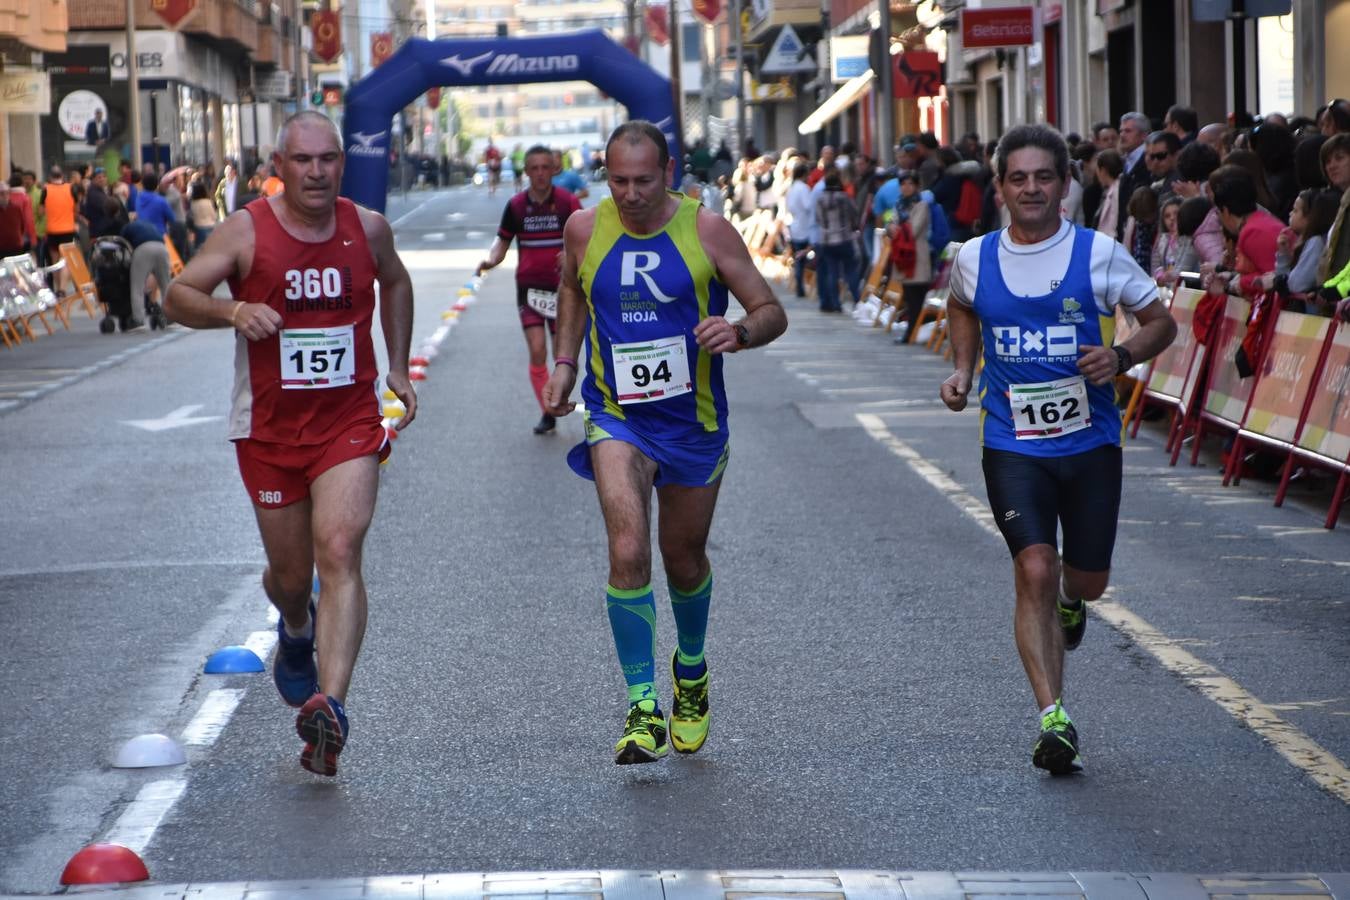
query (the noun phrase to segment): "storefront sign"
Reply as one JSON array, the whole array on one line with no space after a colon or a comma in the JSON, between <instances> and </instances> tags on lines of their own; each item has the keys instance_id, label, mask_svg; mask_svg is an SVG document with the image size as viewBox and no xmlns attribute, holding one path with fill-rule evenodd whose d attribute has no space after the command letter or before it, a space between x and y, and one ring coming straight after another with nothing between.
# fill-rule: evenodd
<instances>
[{"instance_id":1,"label":"storefront sign","mask_svg":"<svg viewBox=\"0 0 1350 900\"><path fill-rule=\"evenodd\" d=\"M1008 7L989 9L962 9L961 17L962 46L967 49L995 47L1026 46L1034 43L1033 7Z\"/></svg>"},{"instance_id":2,"label":"storefront sign","mask_svg":"<svg viewBox=\"0 0 1350 900\"><path fill-rule=\"evenodd\" d=\"M293 95L292 84L293 73L285 69L277 69L255 75L255 92L259 98L275 100L280 99L288 99Z\"/></svg>"},{"instance_id":3,"label":"storefront sign","mask_svg":"<svg viewBox=\"0 0 1350 900\"><path fill-rule=\"evenodd\" d=\"M815 58L807 49L791 25L783 25L769 51L760 66L760 73L775 75L816 71L817 65Z\"/></svg>"},{"instance_id":4,"label":"storefront sign","mask_svg":"<svg viewBox=\"0 0 1350 900\"><path fill-rule=\"evenodd\" d=\"M0 74L0 108L10 113L22 113L49 114L51 105L48 73L43 72L29 71L9 71Z\"/></svg>"},{"instance_id":5,"label":"storefront sign","mask_svg":"<svg viewBox=\"0 0 1350 900\"><path fill-rule=\"evenodd\" d=\"M338 12L322 11L314 14L312 22L313 45L312 50L316 57L326 63L333 63L342 53L340 18Z\"/></svg>"},{"instance_id":6,"label":"storefront sign","mask_svg":"<svg viewBox=\"0 0 1350 900\"><path fill-rule=\"evenodd\" d=\"M85 139L87 124L95 118L95 111L101 111L104 121L108 121L108 111L105 102L97 93L85 90L76 90L65 96L60 102L57 112L58 120L64 133L72 138Z\"/></svg>"},{"instance_id":7,"label":"storefront sign","mask_svg":"<svg viewBox=\"0 0 1350 900\"><path fill-rule=\"evenodd\" d=\"M750 83L749 99L753 101L780 101L791 100L796 97L795 89L790 78L784 77L774 81L761 83L751 78Z\"/></svg>"},{"instance_id":8,"label":"storefront sign","mask_svg":"<svg viewBox=\"0 0 1350 900\"><path fill-rule=\"evenodd\" d=\"M904 53L892 56L892 83L894 96L898 98L911 98L935 96L939 95L942 87L942 66L937 53L930 51L905 51Z\"/></svg>"},{"instance_id":9,"label":"storefront sign","mask_svg":"<svg viewBox=\"0 0 1350 900\"><path fill-rule=\"evenodd\" d=\"M644 22L649 39L658 45L665 46L669 41L669 26L668 9L665 4L647 3L644 10Z\"/></svg>"},{"instance_id":10,"label":"storefront sign","mask_svg":"<svg viewBox=\"0 0 1350 900\"><path fill-rule=\"evenodd\" d=\"M44 53L45 67L53 85L57 87L107 85L111 79L109 49L106 45L72 46L64 53Z\"/></svg>"},{"instance_id":11,"label":"storefront sign","mask_svg":"<svg viewBox=\"0 0 1350 900\"><path fill-rule=\"evenodd\" d=\"M831 77L833 82L839 83L845 82L867 71L870 66L867 35L833 36L830 41Z\"/></svg>"}]
</instances>

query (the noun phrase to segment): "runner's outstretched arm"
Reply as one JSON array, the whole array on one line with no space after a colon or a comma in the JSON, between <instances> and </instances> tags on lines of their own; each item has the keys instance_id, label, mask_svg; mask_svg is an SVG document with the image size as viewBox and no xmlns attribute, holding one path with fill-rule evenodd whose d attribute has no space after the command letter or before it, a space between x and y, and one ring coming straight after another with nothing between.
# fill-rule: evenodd
<instances>
[{"instance_id":1,"label":"runner's outstretched arm","mask_svg":"<svg viewBox=\"0 0 1350 900\"><path fill-rule=\"evenodd\" d=\"M406 409L395 428L401 431L415 419L417 408L417 397L408 374L408 367L414 306L411 279L395 249L391 228L383 215L361 208L362 222L377 265L377 277L380 287L380 320L385 339L389 366L386 384L403 403Z\"/></svg>"},{"instance_id":2,"label":"runner's outstretched arm","mask_svg":"<svg viewBox=\"0 0 1350 900\"><path fill-rule=\"evenodd\" d=\"M502 239L499 234L495 239L488 252L488 256L478 264L475 274L480 275L486 271L497 267L503 261L510 243Z\"/></svg>"},{"instance_id":3,"label":"runner's outstretched arm","mask_svg":"<svg viewBox=\"0 0 1350 900\"><path fill-rule=\"evenodd\" d=\"M543 399L548 415L565 416L575 408L575 402L569 399L578 377L577 367L587 315L585 301L578 275L579 265L593 230L595 215L594 210L582 210L569 217L564 227L564 243L562 273L559 284L556 333L554 337L554 360L561 358L576 361L575 365L556 362L552 373L543 389Z\"/></svg>"},{"instance_id":4,"label":"runner's outstretched arm","mask_svg":"<svg viewBox=\"0 0 1350 900\"><path fill-rule=\"evenodd\" d=\"M950 300L947 304L947 325L953 350L955 371L940 386L940 397L951 410L959 412L965 408L973 380L974 368L980 342L980 329L978 317L972 308L956 300Z\"/></svg>"},{"instance_id":5,"label":"runner's outstretched arm","mask_svg":"<svg viewBox=\"0 0 1350 900\"><path fill-rule=\"evenodd\" d=\"M1152 358L1170 345L1176 336L1176 325L1162 301L1156 299L1134 314L1140 325L1138 331L1120 345L1128 351L1135 364ZM1106 384L1116 376L1119 363L1119 358L1111 347L1080 345L1079 371L1093 384Z\"/></svg>"},{"instance_id":6,"label":"runner's outstretched arm","mask_svg":"<svg viewBox=\"0 0 1350 900\"><path fill-rule=\"evenodd\" d=\"M755 267L744 241L727 219L700 209L697 221L699 240L721 279L747 312L739 322L731 323L721 316L710 316L695 327L694 333L701 346L710 353L724 353L766 345L785 332L788 323L786 313L766 281ZM743 346L738 343L736 325L743 325L748 333L748 343Z\"/></svg>"},{"instance_id":7,"label":"runner's outstretched arm","mask_svg":"<svg viewBox=\"0 0 1350 900\"><path fill-rule=\"evenodd\" d=\"M248 302L248 298L223 299L211 296L215 289L230 276L245 277L252 262L254 233L251 214L241 210L233 214L214 229L209 239L198 251L165 293L163 309L169 320L197 329L233 327L250 340L264 339L276 333L282 321L280 314L265 304Z\"/></svg>"}]
</instances>

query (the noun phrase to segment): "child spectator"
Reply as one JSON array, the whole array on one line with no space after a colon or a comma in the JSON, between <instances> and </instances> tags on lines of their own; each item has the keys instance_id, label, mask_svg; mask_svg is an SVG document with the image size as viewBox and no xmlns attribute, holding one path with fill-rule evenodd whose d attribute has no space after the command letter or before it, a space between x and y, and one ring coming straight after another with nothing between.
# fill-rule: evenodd
<instances>
[{"instance_id":1,"label":"child spectator","mask_svg":"<svg viewBox=\"0 0 1350 900\"><path fill-rule=\"evenodd\" d=\"M1179 209L1182 203L1181 198L1176 195L1170 195L1162 204L1159 215L1161 224L1153 245L1150 270L1159 284L1170 284L1175 281L1180 239L1177 222Z\"/></svg>"},{"instance_id":2,"label":"child spectator","mask_svg":"<svg viewBox=\"0 0 1350 900\"><path fill-rule=\"evenodd\" d=\"M1159 215L1158 196L1147 184L1135 189L1129 198L1127 212L1129 217L1126 223L1122 242L1145 271L1152 271L1152 258L1153 246Z\"/></svg>"}]
</instances>

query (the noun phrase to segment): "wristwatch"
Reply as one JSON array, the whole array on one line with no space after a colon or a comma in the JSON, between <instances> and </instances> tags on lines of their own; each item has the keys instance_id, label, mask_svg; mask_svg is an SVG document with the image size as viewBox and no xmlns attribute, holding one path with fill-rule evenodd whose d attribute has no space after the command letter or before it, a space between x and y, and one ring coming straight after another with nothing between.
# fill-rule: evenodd
<instances>
[{"instance_id":1,"label":"wristwatch","mask_svg":"<svg viewBox=\"0 0 1350 900\"><path fill-rule=\"evenodd\" d=\"M750 343L750 338L748 329L744 324L738 323L733 326L736 334L737 349L743 349L748 347Z\"/></svg>"},{"instance_id":2,"label":"wristwatch","mask_svg":"<svg viewBox=\"0 0 1350 900\"><path fill-rule=\"evenodd\" d=\"M1118 358L1117 375L1123 375L1133 367L1134 363L1132 355L1128 349L1121 345L1116 345L1112 347Z\"/></svg>"}]
</instances>

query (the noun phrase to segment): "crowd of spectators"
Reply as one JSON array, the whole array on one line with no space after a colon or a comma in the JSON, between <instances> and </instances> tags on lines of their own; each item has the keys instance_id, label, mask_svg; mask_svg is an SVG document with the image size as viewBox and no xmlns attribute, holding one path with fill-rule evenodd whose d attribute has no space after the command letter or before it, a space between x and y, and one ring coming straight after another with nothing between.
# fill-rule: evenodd
<instances>
[{"instance_id":1,"label":"crowd of spectators","mask_svg":"<svg viewBox=\"0 0 1350 900\"><path fill-rule=\"evenodd\" d=\"M161 291L167 288L167 239L181 258L187 260L206 241L217 223L253 199L280 191L281 180L261 166L246 181L240 178L234 165L228 163L218 178L212 165L197 168L184 166L170 170L148 163L138 171L124 159L113 179L104 168L88 164L68 168L53 166L42 179L35 172L13 168L0 198L0 257L30 253L42 267L58 263L62 244L77 243L88 260L93 242L112 235L126 240L132 249L131 273L145 272L154 281L146 283ZM58 270L51 287L65 290L68 276ZM123 319L123 328L141 327L134 315Z\"/></svg>"},{"instance_id":2,"label":"crowd of spectators","mask_svg":"<svg viewBox=\"0 0 1350 900\"><path fill-rule=\"evenodd\" d=\"M1308 116L1230 117L1230 122L1202 124L1193 109L1173 105L1159 123L1136 111L1094 126L1089 135L1066 134L1071 153L1071 178L1061 211L1067 219L1114 236L1161 285L1194 284L1217 296L1231 291L1254 299L1273 296L1284 309L1350 318L1350 228L1345 223L1350 202L1350 101L1337 99ZM771 210L784 248L790 248L797 260L794 288L799 296L805 295L802 272L809 256L826 279L818 298L822 312L842 309L835 285L840 279L854 294L870 262L879 229L889 236L892 269L900 271L910 316L916 316L948 241L963 241L1002 227L1008 221L993 185L993 146L972 133L943 146L930 131L903 136L888 167L851 145L823 146L814 157L791 146L778 153L760 153L749 141L736 168L707 185L704 201L736 221Z\"/></svg>"}]
</instances>

